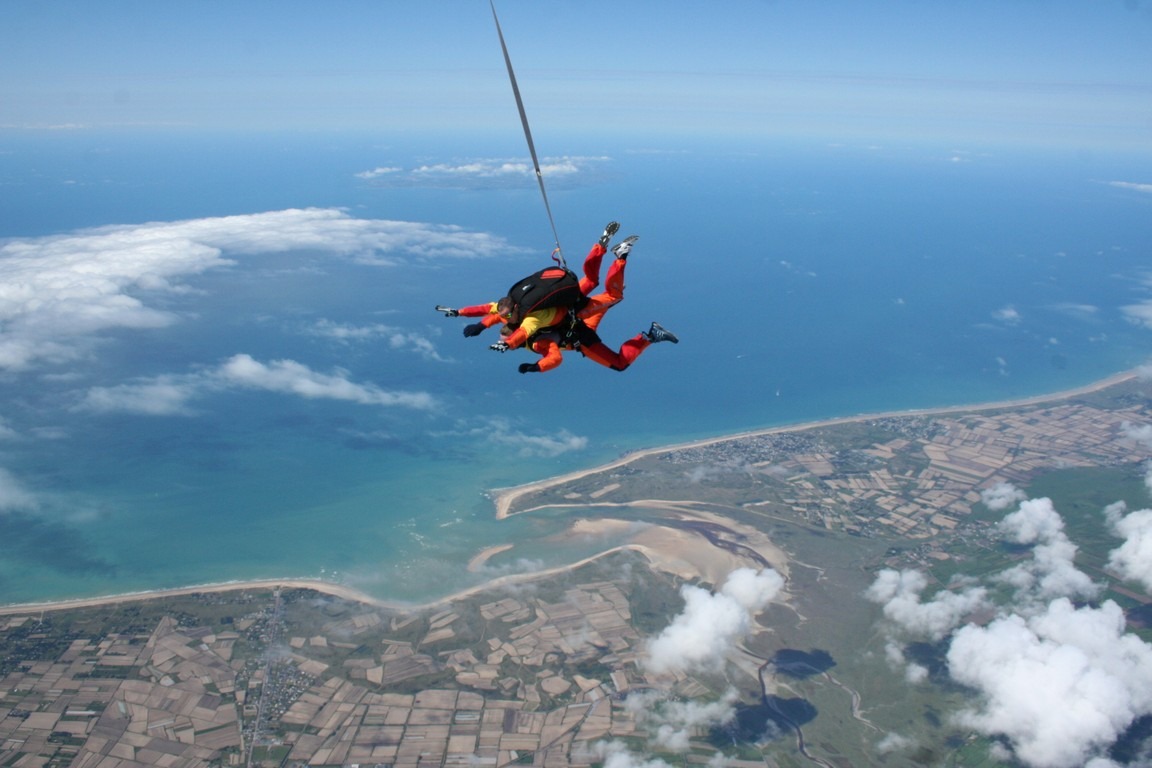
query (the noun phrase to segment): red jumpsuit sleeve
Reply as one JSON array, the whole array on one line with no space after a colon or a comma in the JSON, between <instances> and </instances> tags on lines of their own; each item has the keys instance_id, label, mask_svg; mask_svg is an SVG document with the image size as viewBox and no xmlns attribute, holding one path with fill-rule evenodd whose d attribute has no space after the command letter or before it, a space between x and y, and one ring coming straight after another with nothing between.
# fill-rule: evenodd
<instances>
[{"instance_id":1,"label":"red jumpsuit sleeve","mask_svg":"<svg viewBox=\"0 0 1152 768\"><path fill-rule=\"evenodd\" d=\"M457 310L459 315L469 317L479 317L491 313L495 314L496 310L496 303L485 303L487 304L474 305L461 308Z\"/></svg>"},{"instance_id":2,"label":"red jumpsuit sleeve","mask_svg":"<svg viewBox=\"0 0 1152 768\"><path fill-rule=\"evenodd\" d=\"M537 362L540 372L546 372L559 366L562 362L562 349L555 341L549 338L536 340L531 347L536 352L542 356Z\"/></svg>"},{"instance_id":3,"label":"red jumpsuit sleeve","mask_svg":"<svg viewBox=\"0 0 1152 768\"><path fill-rule=\"evenodd\" d=\"M497 304L493 302L488 304L474 305L457 309L459 316L472 317L481 317L480 323L487 328L507 321L505 318L498 314L496 309Z\"/></svg>"}]
</instances>

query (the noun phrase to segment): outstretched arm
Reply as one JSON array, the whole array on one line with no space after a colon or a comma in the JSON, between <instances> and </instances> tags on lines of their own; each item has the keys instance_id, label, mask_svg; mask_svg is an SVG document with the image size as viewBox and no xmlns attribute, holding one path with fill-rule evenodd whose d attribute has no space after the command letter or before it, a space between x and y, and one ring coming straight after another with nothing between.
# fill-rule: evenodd
<instances>
[{"instance_id":1,"label":"outstretched arm","mask_svg":"<svg viewBox=\"0 0 1152 768\"><path fill-rule=\"evenodd\" d=\"M477 336L487 328L507 321L498 313L496 302L486 304L467 306L454 311L457 315L467 317L481 317L480 321L466 326L463 332L466 337Z\"/></svg>"}]
</instances>

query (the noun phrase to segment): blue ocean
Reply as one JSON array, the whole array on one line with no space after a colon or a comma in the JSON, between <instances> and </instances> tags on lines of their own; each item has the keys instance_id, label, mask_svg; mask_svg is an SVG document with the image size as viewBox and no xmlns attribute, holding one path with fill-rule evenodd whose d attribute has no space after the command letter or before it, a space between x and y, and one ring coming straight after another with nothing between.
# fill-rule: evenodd
<instances>
[{"instance_id":1,"label":"blue ocean","mask_svg":"<svg viewBox=\"0 0 1152 768\"><path fill-rule=\"evenodd\" d=\"M463 338L464 321L432 310L496 300L515 279L548 264L556 239L519 135L193 134L121 131L0 134L0 546L0 604L83 597L257 578L324 577L396 601L426 601L504 573L563 565L614 543L559 536L570 521L563 511L496 520L488 491L602 463L631 450L752 429L871 412L985 403L1075 388L1146 362L1152 335L1152 159L1095 150L919 143L849 144L754 137L717 142L663 135L602 140L579 133L539 140L550 207L564 258L576 268L608 220L641 237L629 259L626 296L599 328L612 348L657 320L681 341L651 346L628 371L614 372L568 352L560 369L539 376L516 373L531 352L491 352L496 335ZM476 553L501 544L515 545L475 574L464 567Z\"/></svg>"}]
</instances>

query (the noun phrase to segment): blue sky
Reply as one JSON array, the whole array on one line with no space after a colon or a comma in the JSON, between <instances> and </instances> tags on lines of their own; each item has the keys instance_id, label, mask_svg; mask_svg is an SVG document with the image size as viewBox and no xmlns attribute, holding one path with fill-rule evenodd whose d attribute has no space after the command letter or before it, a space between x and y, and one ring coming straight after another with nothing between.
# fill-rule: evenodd
<instances>
[{"instance_id":1,"label":"blue sky","mask_svg":"<svg viewBox=\"0 0 1152 768\"><path fill-rule=\"evenodd\" d=\"M1001 140L1146 149L1152 146L1152 3L1148 0L979 0L972 2L679 2L641 3L504 1L497 6L534 127L541 131L579 125L582 130L804 135ZM213 130L316 129L426 130L440 128L505 131L516 120L487 1L161 3L112 0L100 3L9 0L0 6L5 43L0 49L0 127L188 126Z\"/></svg>"}]
</instances>

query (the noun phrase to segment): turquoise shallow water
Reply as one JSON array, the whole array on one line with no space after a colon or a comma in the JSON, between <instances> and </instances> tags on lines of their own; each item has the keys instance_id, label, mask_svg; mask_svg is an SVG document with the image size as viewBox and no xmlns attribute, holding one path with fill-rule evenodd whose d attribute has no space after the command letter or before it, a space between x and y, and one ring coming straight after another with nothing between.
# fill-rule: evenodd
<instances>
[{"instance_id":1,"label":"turquoise shallow water","mask_svg":"<svg viewBox=\"0 0 1152 768\"><path fill-rule=\"evenodd\" d=\"M552 237L531 179L358 178L365 170L519 156L519 145L444 139L405 146L354 136L188 139L110 136L6 138L0 163L0 201L0 236L41 248L54 237L94 226L197 219L307 207L338 208L354 219L423 222L501 236L510 246L495 257L423 255L416 249L373 259L306 248L274 253L229 253L230 266L173 279L179 291L137 284L128 295L178 318L163 327L105 329L88 335L81 354L0 376L0 603L67 598L251 578L301 576L332 578L388 599L423 601L501 572L562 564L612 543L581 540L559 548L551 537L568 524L562 512L496 521L485 491L603 462L631 449L762 427L859 413L996 401L1077 387L1145 362L1150 335L1130 309L1148 300L1147 271L1152 253L1152 194L1134 185L1152 180L1149 158L927 146L880 148L768 143L640 142L598 148L563 139L581 172L549 180L551 200L569 262L578 262L608 218L642 237L629 264L627 297L600 329L613 345L657 320L681 336L681 344L653 347L627 373L610 372L570 354L559 371L536 378L514 372L523 356L495 354L430 307L487 301L547 257ZM259 389L207 389L181 414L94 413L79 406L90 387L193 379L239 353L261 361L288 360L362 384L431 395L437 406L427 410L337 401ZM339 341L310 332L320 322L389 329L364 339ZM463 569L477 551L503 543L519 544L483 575Z\"/></svg>"}]
</instances>

